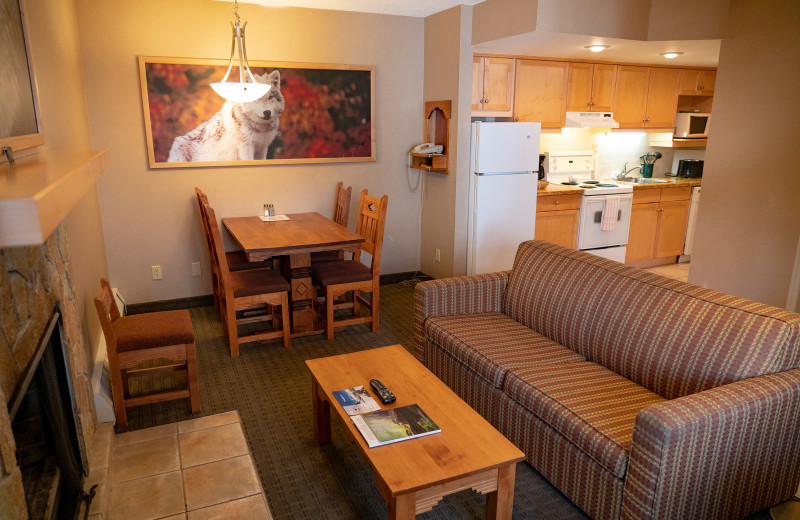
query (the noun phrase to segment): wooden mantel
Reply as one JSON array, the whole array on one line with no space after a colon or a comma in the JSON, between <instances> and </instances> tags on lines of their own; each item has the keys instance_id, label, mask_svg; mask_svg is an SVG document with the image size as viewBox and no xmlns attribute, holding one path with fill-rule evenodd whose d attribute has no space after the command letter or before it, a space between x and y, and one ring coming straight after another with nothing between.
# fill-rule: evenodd
<instances>
[{"instance_id":1,"label":"wooden mantel","mask_svg":"<svg viewBox=\"0 0 800 520\"><path fill-rule=\"evenodd\" d=\"M0 165L0 248L8 247L41 245L104 171L108 164L107 150L97 151L48 151L16 159L16 166Z\"/></svg>"}]
</instances>

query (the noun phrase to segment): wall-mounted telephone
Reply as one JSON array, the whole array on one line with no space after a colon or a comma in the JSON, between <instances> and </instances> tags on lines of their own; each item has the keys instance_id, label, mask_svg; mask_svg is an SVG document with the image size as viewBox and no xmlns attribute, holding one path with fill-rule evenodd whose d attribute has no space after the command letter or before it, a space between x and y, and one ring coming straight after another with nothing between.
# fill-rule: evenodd
<instances>
[{"instance_id":1,"label":"wall-mounted telephone","mask_svg":"<svg viewBox=\"0 0 800 520\"><path fill-rule=\"evenodd\" d=\"M423 154L439 154L443 152L443 145L437 145L433 143L423 143L413 147L410 151L410 153Z\"/></svg>"}]
</instances>

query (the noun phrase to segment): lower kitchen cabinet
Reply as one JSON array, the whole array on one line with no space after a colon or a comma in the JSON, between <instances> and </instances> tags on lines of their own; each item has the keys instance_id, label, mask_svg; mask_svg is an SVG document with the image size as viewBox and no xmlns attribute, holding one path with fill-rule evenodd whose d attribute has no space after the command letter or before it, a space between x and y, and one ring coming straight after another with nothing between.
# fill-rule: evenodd
<instances>
[{"instance_id":1,"label":"lower kitchen cabinet","mask_svg":"<svg viewBox=\"0 0 800 520\"><path fill-rule=\"evenodd\" d=\"M626 262L630 262L681 255L683 251L691 194L691 186L672 188L649 188L634 189L631 219L626 256Z\"/></svg>"},{"instance_id":2,"label":"lower kitchen cabinet","mask_svg":"<svg viewBox=\"0 0 800 520\"><path fill-rule=\"evenodd\" d=\"M538 197L535 228L535 239L543 240L573 248L577 248L577 237L579 226L580 203L581 197L580 193L565 195L547 195Z\"/></svg>"}]
</instances>

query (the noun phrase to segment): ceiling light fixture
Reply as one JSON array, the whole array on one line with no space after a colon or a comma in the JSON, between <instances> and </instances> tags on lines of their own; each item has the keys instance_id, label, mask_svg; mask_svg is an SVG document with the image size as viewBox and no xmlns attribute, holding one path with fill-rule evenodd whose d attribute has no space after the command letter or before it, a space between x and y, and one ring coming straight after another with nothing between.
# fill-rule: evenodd
<instances>
[{"instance_id":1,"label":"ceiling light fixture","mask_svg":"<svg viewBox=\"0 0 800 520\"><path fill-rule=\"evenodd\" d=\"M240 18L238 14L238 0L236 0L234 7L235 22L230 22L233 30L231 52L227 72L221 81L210 85L218 94L226 99L237 102L247 102L254 101L264 96L271 88L270 84L258 83L251 72L248 64L245 45L245 29L247 21L240 26ZM237 44L238 42L238 56L239 82L227 82L233 66Z\"/></svg>"},{"instance_id":2,"label":"ceiling light fixture","mask_svg":"<svg viewBox=\"0 0 800 520\"><path fill-rule=\"evenodd\" d=\"M660 53L660 55L667 59L673 59L685 53L681 52L666 52L664 53Z\"/></svg>"},{"instance_id":3,"label":"ceiling light fixture","mask_svg":"<svg viewBox=\"0 0 800 520\"><path fill-rule=\"evenodd\" d=\"M593 52L601 52L606 49L611 47L609 46L611 45L601 45L597 44L599 45L594 45L586 46L585 48Z\"/></svg>"}]
</instances>

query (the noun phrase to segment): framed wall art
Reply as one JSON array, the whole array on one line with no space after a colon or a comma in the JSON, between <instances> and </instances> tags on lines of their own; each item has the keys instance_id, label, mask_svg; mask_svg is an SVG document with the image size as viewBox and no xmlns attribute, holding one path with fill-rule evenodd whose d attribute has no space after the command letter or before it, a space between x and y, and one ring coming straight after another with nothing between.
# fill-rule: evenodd
<instances>
[{"instance_id":1,"label":"framed wall art","mask_svg":"<svg viewBox=\"0 0 800 520\"><path fill-rule=\"evenodd\" d=\"M374 67L366 66L249 61L250 68L257 81L272 84L266 96L253 102L241 103L224 100L209 85L222 79L229 60L150 57L139 56L138 60L149 165L154 168L375 161L375 98Z\"/></svg>"}]
</instances>

